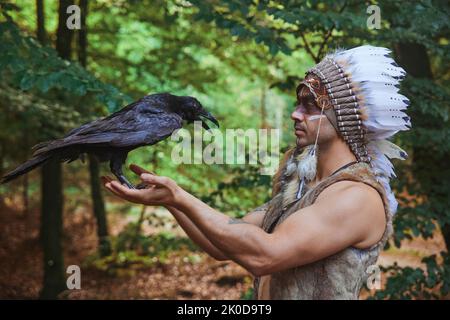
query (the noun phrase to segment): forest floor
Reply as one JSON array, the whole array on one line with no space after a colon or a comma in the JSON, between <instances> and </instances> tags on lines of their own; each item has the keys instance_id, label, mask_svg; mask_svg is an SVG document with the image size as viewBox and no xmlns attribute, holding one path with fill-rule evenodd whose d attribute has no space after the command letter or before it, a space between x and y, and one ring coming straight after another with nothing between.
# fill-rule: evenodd
<instances>
[{"instance_id":1,"label":"forest floor","mask_svg":"<svg viewBox=\"0 0 450 320\"><path fill-rule=\"evenodd\" d=\"M173 251L164 263L156 263L149 267L137 269L130 273L122 275L112 275L92 267L83 267L85 260L96 251L97 241L95 230L95 221L89 212L80 210L72 214L66 214L64 218L64 236L63 241L65 265L81 265L81 290L67 290L61 294L61 298L74 299L237 299L252 286L252 278L243 268L232 262L218 262L201 252L194 253L195 259L188 259L186 250ZM43 273L43 256L38 237L39 233L39 210L32 210L26 215L3 204L0 204L0 299L37 299L41 288ZM397 262L401 266L422 267L421 259L427 255L439 253L445 246L441 235L437 234L432 240L417 239L403 242L401 249L392 247L381 254L378 263L384 266ZM108 218L111 234L117 235L130 220L127 216L109 213ZM156 232L147 226L145 232ZM361 298L366 298L368 293L363 291ZM178 233L184 234L178 226Z\"/></svg>"}]
</instances>

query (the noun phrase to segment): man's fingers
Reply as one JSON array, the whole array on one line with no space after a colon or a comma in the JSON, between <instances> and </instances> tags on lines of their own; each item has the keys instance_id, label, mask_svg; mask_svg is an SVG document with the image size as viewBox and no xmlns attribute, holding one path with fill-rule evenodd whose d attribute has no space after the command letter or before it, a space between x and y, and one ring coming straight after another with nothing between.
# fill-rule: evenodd
<instances>
[{"instance_id":1,"label":"man's fingers","mask_svg":"<svg viewBox=\"0 0 450 320\"><path fill-rule=\"evenodd\" d=\"M139 197L140 197L139 190L131 189L127 187L122 185L118 182L117 181L114 181L107 183L106 187L112 192L116 195L128 201L132 202L136 202Z\"/></svg>"},{"instance_id":2,"label":"man's fingers","mask_svg":"<svg viewBox=\"0 0 450 320\"><path fill-rule=\"evenodd\" d=\"M137 165L133 164L132 163L129 167L135 174L139 175L143 173L148 173L148 171L141 167Z\"/></svg>"},{"instance_id":3,"label":"man's fingers","mask_svg":"<svg viewBox=\"0 0 450 320\"><path fill-rule=\"evenodd\" d=\"M140 176L141 174L145 173L150 174L154 174L154 173L147 170L137 165L133 164L132 163L129 167L135 174Z\"/></svg>"},{"instance_id":4,"label":"man's fingers","mask_svg":"<svg viewBox=\"0 0 450 320\"><path fill-rule=\"evenodd\" d=\"M152 174L146 173L144 173L140 175L141 180L146 183L151 184L158 186L167 186L168 182L169 184L170 179L166 177L163 177Z\"/></svg>"},{"instance_id":5,"label":"man's fingers","mask_svg":"<svg viewBox=\"0 0 450 320\"><path fill-rule=\"evenodd\" d=\"M113 180L111 177L107 176L101 176L101 179L104 185L105 184L108 182L112 182Z\"/></svg>"},{"instance_id":6,"label":"man's fingers","mask_svg":"<svg viewBox=\"0 0 450 320\"><path fill-rule=\"evenodd\" d=\"M121 194L112 187L111 182L106 182L105 184L105 188L112 193L119 197L121 197Z\"/></svg>"},{"instance_id":7,"label":"man's fingers","mask_svg":"<svg viewBox=\"0 0 450 320\"><path fill-rule=\"evenodd\" d=\"M106 176L101 177L103 182L105 186L110 192L119 197L125 200L136 203L141 203L146 199L145 201L150 201L156 204L158 199L163 198L167 192L165 189L171 180L169 178L156 176L148 173L142 173L141 176L142 180L150 186L145 189L131 189L121 184L117 181L110 178ZM165 188L157 188L162 185ZM150 192L151 194L147 193Z\"/></svg>"},{"instance_id":8,"label":"man's fingers","mask_svg":"<svg viewBox=\"0 0 450 320\"><path fill-rule=\"evenodd\" d=\"M129 196L136 196L139 191L134 189L130 189L130 188L124 185L123 185L117 181L112 181L111 184L112 187L117 191L124 195Z\"/></svg>"}]
</instances>

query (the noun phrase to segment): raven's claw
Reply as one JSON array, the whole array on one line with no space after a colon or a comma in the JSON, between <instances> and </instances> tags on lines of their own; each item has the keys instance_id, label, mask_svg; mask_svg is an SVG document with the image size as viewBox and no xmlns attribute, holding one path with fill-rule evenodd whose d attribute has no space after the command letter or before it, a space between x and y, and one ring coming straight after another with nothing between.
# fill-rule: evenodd
<instances>
[{"instance_id":1,"label":"raven's claw","mask_svg":"<svg viewBox=\"0 0 450 320\"><path fill-rule=\"evenodd\" d=\"M122 185L126 185L129 189L136 189L136 187L126 179L126 177L122 175L119 175L118 178Z\"/></svg>"},{"instance_id":2,"label":"raven's claw","mask_svg":"<svg viewBox=\"0 0 450 320\"><path fill-rule=\"evenodd\" d=\"M139 190L143 189L147 189L148 188L148 184L144 182L142 182L135 186L135 188Z\"/></svg>"}]
</instances>

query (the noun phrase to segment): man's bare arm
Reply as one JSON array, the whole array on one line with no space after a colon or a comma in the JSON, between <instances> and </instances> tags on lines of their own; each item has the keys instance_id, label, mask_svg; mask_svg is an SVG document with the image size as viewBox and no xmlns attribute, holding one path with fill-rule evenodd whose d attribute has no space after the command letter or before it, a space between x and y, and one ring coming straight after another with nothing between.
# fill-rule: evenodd
<instances>
[{"instance_id":1,"label":"man's bare arm","mask_svg":"<svg viewBox=\"0 0 450 320\"><path fill-rule=\"evenodd\" d=\"M243 220L236 220L214 209L181 188L170 178L144 174L140 178L151 185L150 189L138 190L130 189L115 181L105 183L106 187L115 194L131 202L153 205L172 206L184 213L214 246L253 274L259 276L314 262L351 246L363 247L371 245L380 239L385 227L385 220L383 204L380 195L372 188L364 184L344 181L336 183L324 190L313 205L300 210L287 218L270 234L259 227L249 223L235 223Z\"/></svg>"},{"instance_id":2,"label":"man's bare arm","mask_svg":"<svg viewBox=\"0 0 450 320\"><path fill-rule=\"evenodd\" d=\"M262 222L267 211L270 201L269 201L258 207L254 209L254 210L250 212L241 219L244 222L252 224L261 228L262 226Z\"/></svg>"},{"instance_id":3,"label":"man's bare arm","mask_svg":"<svg viewBox=\"0 0 450 320\"><path fill-rule=\"evenodd\" d=\"M167 206L167 208L173 215L182 229L184 230L191 240L203 249L207 253L212 257L220 261L227 260L231 259L224 252L216 247L195 225L183 212L171 206ZM257 208L250 212L241 219L234 219L235 223L246 223L253 224L260 227L262 224L262 220L266 211L268 207L268 203L266 203L261 206ZM233 221L233 218L230 218L230 221Z\"/></svg>"},{"instance_id":4,"label":"man's bare arm","mask_svg":"<svg viewBox=\"0 0 450 320\"><path fill-rule=\"evenodd\" d=\"M192 240L208 254L219 261L228 260L229 258L223 251L219 249L213 244L211 242L183 212L171 206L165 206L173 215L181 227ZM244 221L251 224L260 225L262 222L262 218L268 203L266 203L249 213L241 220L238 222ZM131 170L138 175L145 173L154 174L136 165L133 164L129 166ZM113 180L108 177L102 177L103 183L112 182Z\"/></svg>"},{"instance_id":5,"label":"man's bare arm","mask_svg":"<svg viewBox=\"0 0 450 320\"><path fill-rule=\"evenodd\" d=\"M259 276L314 262L338 252L350 246L375 243L381 237L385 221L383 205L379 194L369 186L348 182L340 182L326 189L313 206L302 209L297 213L292 215L279 225L272 234L268 234L260 228L250 224L237 222L211 208L183 190L176 203L211 241L218 248L253 274Z\"/></svg>"},{"instance_id":6,"label":"man's bare arm","mask_svg":"<svg viewBox=\"0 0 450 320\"><path fill-rule=\"evenodd\" d=\"M183 212L171 206L167 206L167 208L172 214L175 218L182 229L184 230L191 240L204 250L206 253L215 259L220 261L229 260L229 257L225 254L213 244L211 242L195 225Z\"/></svg>"}]
</instances>

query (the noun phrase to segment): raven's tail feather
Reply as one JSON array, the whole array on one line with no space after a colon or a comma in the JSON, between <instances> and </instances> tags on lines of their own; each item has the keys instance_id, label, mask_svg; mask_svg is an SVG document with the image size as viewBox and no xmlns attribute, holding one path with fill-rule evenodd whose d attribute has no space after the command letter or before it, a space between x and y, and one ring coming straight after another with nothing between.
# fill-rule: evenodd
<instances>
[{"instance_id":1,"label":"raven's tail feather","mask_svg":"<svg viewBox=\"0 0 450 320\"><path fill-rule=\"evenodd\" d=\"M48 154L41 154L34 157L24 163L12 171L6 174L1 178L0 183L1 184L6 183L28 172L41 165L45 162L50 158L51 158L52 154L46 153Z\"/></svg>"},{"instance_id":2,"label":"raven's tail feather","mask_svg":"<svg viewBox=\"0 0 450 320\"><path fill-rule=\"evenodd\" d=\"M55 144L59 142L64 139L55 139L57 140L53 140L42 142L37 144L32 147L33 154L33 158L42 155L48 154L50 150L49 149L48 147Z\"/></svg>"},{"instance_id":3,"label":"raven's tail feather","mask_svg":"<svg viewBox=\"0 0 450 320\"><path fill-rule=\"evenodd\" d=\"M35 151L36 151L45 147L49 145L52 141L44 141L46 142L42 142L37 144L32 147L32 150Z\"/></svg>"}]
</instances>

